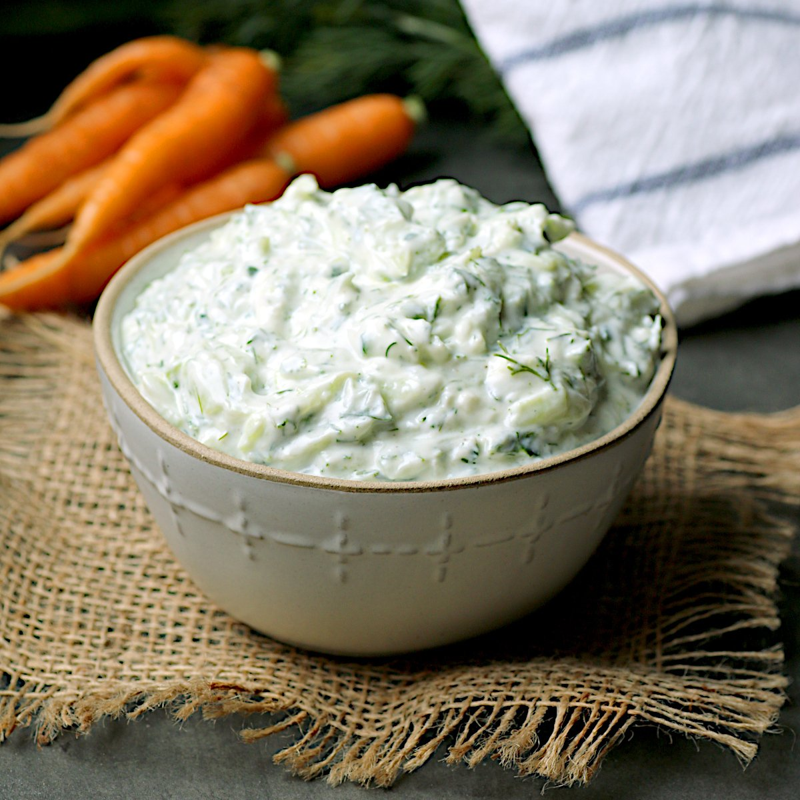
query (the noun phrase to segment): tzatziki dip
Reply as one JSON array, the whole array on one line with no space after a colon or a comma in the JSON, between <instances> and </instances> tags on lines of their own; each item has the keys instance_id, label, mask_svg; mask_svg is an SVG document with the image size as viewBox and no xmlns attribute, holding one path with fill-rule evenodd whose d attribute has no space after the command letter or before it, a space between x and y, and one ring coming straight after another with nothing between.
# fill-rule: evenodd
<instances>
[{"instance_id":1,"label":"tzatziki dip","mask_svg":"<svg viewBox=\"0 0 800 800\"><path fill-rule=\"evenodd\" d=\"M122 321L120 333L125 366L144 398L172 425L204 444L237 458L295 472L359 480L416 481L461 477L518 467L577 447L610 432L631 414L647 389L659 360L661 328L658 299L634 276L599 271L550 247L573 229L569 221L538 204L515 202L497 206L450 178L404 190L369 185L323 192L310 175L296 178L279 200L239 211L165 275L146 286Z\"/></svg>"}]
</instances>

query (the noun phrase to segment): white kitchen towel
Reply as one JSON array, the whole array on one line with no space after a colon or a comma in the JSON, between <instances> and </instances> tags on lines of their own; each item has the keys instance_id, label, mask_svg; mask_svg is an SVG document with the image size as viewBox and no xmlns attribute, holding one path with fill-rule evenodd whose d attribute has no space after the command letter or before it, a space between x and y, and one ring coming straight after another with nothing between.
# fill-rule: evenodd
<instances>
[{"instance_id":1,"label":"white kitchen towel","mask_svg":"<svg viewBox=\"0 0 800 800\"><path fill-rule=\"evenodd\" d=\"M682 325L689 325L733 307L754 296L800 287L800 0L738 0L734 2L677 2L650 0L462 0L477 39L500 74L508 92L529 127L550 182L564 210L572 214L584 233L622 253L646 271L666 292Z\"/></svg>"}]
</instances>

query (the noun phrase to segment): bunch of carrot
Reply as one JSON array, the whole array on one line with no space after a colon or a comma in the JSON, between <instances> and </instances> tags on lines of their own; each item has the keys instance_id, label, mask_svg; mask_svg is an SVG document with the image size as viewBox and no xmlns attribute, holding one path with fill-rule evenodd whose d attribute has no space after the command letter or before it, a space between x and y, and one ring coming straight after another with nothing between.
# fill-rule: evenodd
<instances>
[{"instance_id":1,"label":"bunch of carrot","mask_svg":"<svg viewBox=\"0 0 800 800\"><path fill-rule=\"evenodd\" d=\"M16 310L37 310L93 301L122 263L151 242L190 223L249 204L278 198L294 174L312 172L325 189L363 177L402 153L412 137L419 114L415 105L392 95L367 95L291 122L279 92L274 60L250 48L204 47L173 37L161 36L135 40L98 59L65 89L48 113L28 123L0 127L0 135L33 135L23 146L0 161L0 223L11 222L0 234L0 248L32 231L70 225L63 246L41 253L0 272L0 304Z\"/></svg>"}]
</instances>

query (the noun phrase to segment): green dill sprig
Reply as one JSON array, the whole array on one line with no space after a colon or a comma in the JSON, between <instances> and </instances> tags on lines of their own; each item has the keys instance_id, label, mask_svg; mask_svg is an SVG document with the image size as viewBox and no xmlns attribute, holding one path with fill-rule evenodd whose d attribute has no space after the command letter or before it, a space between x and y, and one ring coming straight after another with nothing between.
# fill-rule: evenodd
<instances>
[{"instance_id":1,"label":"green dill sprig","mask_svg":"<svg viewBox=\"0 0 800 800\"><path fill-rule=\"evenodd\" d=\"M499 347L504 352L492 354L495 356L503 359L509 362L508 368L512 375L516 375L522 373L529 373L546 382L553 384L551 369L551 361L549 348L546 348L546 355L545 360L538 356L536 358L539 365L539 370L518 360L510 355L507 349L502 343L498 343Z\"/></svg>"},{"instance_id":2,"label":"green dill sprig","mask_svg":"<svg viewBox=\"0 0 800 800\"><path fill-rule=\"evenodd\" d=\"M281 88L293 114L302 114L367 92L382 91L419 96L429 107L438 103L456 103L508 142L528 143L528 132L471 30L458 0L323 0L311 4L300 0L173 0L158 15L171 32L202 43L222 42L276 51L282 59Z\"/></svg>"}]
</instances>

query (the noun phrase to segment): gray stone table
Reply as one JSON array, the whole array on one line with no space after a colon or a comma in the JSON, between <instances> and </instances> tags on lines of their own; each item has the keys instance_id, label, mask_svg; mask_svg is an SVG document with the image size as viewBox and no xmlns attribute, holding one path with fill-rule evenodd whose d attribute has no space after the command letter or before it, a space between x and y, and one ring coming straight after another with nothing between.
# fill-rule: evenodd
<instances>
[{"instance_id":1,"label":"gray stone table","mask_svg":"<svg viewBox=\"0 0 800 800\"><path fill-rule=\"evenodd\" d=\"M271 755L290 740L279 736L247 747L236 736L245 721L235 717L212 723L194 719L179 725L162 712L155 712L133 723L107 720L85 737L64 734L51 746L38 751L25 731L16 732L0 749L0 798L130 798L334 798L338 800L384 796L384 790L366 790L350 784L331 789L321 780L305 784L271 762ZM800 730L798 628L800 617L800 559L796 542L794 553L781 569L783 636L788 658L786 669L794 681L779 722L783 732L766 736L756 759L745 771L731 753L707 743L667 737L650 728L638 728L610 753L590 787L548 789L554 796L587 800L628 797L670 800L692 796L718 799L800 797L800 752L795 744L795 731ZM672 391L680 397L718 409L772 411L800 403L800 292L758 301L712 323L683 332L680 356ZM505 145L491 139L476 123L435 117L419 135L409 153L375 178L380 182L396 181L404 186L446 175L476 187L495 202L517 199L540 200L556 205L531 147ZM518 798L538 796L545 784L536 778L521 779L491 762L469 770L466 766L449 767L435 758L416 772L403 777L386 795L395 798Z\"/></svg>"}]
</instances>

